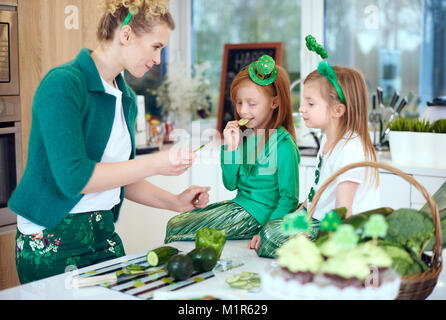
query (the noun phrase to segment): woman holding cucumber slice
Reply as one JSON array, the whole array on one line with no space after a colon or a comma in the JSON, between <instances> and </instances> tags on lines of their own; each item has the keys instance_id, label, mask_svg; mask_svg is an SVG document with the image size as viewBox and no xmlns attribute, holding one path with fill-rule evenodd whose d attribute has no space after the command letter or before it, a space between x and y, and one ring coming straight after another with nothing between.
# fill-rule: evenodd
<instances>
[{"instance_id":1,"label":"woman holding cucumber slice","mask_svg":"<svg viewBox=\"0 0 446 320\"><path fill-rule=\"evenodd\" d=\"M270 56L265 55L243 69L235 78L231 86L231 99L234 105L236 120L228 122L224 131L224 144L221 150L221 165L224 185L229 191L237 190L237 195L233 200L214 203L203 209L198 209L172 217L167 226L165 242L193 240L198 230L203 227L209 227L226 231L226 239L251 239L250 247L254 248L260 238L259 233L267 222L280 218L297 209L299 200L299 167L300 157L296 143L290 94L290 81L285 69L277 65Z\"/></svg>"},{"instance_id":2,"label":"woman holding cucumber slice","mask_svg":"<svg viewBox=\"0 0 446 320\"><path fill-rule=\"evenodd\" d=\"M124 197L141 204L181 212L208 205L207 188L191 187L179 195L174 195L147 182L145 178L154 175L177 176L187 171L196 155L192 151L162 152L147 157L135 159L134 130L137 111L135 94L125 83L121 73L126 68L134 77L142 77L152 66L160 63L161 50L167 45L174 22L168 10L168 0L101 0L104 12L99 24L97 34L99 45L94 51L83 48L74 60L50 70L40 84L34 96L27 166L23 177L7 205L18 214L18 225L16 247L16 262L19 279L22 284L64 272L68 269L79 268L125 255L120 237L113 230Z\"/></svg>"}]
</instances>

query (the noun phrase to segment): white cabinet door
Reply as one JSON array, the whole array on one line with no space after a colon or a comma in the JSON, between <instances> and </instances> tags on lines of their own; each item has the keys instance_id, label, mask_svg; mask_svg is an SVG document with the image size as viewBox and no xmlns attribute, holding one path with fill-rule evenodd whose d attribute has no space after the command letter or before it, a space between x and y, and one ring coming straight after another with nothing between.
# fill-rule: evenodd
<instances>
[{"instance_id":1,"label":"white cabinet door","mask_svg":"<svg viewBox=\"0 0 446 320\"><path fill-rule=\"evenodd\" d=\"M115 230L121 238L123 242L126 254L133 254L163 245L166 227L168 220L179 213L171 211L149 207L138 204L129 200L125 199L122 206L119 219L115 226ZM175 194L179 194L190 186L190 171L178 176L154 176L146 179L151 183L163 189Z\"/></svg>"},{"instance_id":2,"label":"white cabinet door","mask_svg":"<svg viewBox=\"0 0 446 320\"><path fill-rule=\"evenodd\" d=\"M380 190L381 206L386 207L390 207L394 209L405 208L410 208L410 195L411 191L410 184L400 177L390 173L380 172Z\"/></svg>"}]
</instances>

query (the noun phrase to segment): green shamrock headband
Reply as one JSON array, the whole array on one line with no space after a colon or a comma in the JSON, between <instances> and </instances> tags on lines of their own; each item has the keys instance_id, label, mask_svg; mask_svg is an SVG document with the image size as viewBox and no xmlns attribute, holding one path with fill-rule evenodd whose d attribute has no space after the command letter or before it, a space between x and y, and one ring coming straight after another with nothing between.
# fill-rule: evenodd
<instances>
[{"instance_id":1,"label":"green shamrock headband","mask_svg":"<svg viewBox=\"0 0 446 320\"><path fill-rule=\"evenodd\" d=\"M326 77L331 84L333 84L337 91L339 97L342 103L346 104L346 100L342 90L338 82L336 74L332 66L326 61L321 61L318 66L318 71L322 76ZM312 51L320 55L322 59L327 59L328 57L327 51L325 50L323 46L319 44L313 36L309 35L305 38L308 50Z\"/></svg>"},{"instance_id":2,"label":"green shamrock headband","mask_svg":"<svg viewBox=\"0 0 446 320\"><path fill-rule=\"evenodd\" d=\"M260 59L250 64L248 68L249 75L252 81L262 86L266 86L271 84L276 80L278 72L275 66L275 62L273 58L268 55L262 55Z\"/></svg>"}]
</instances>

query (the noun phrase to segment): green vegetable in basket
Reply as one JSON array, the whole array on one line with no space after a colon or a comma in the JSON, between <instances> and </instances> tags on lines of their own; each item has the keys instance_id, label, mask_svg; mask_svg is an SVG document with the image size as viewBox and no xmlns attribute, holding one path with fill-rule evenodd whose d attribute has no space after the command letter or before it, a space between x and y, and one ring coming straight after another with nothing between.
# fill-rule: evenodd
<instances>
[{"instance_id":1,"label":"green vegetable in basket","mask_svg":"<svg viewBox=\"0 0 446 320\"><path fill-rule=\"evenodd\" d=\"M385 251L392 259L392 267L396 272L402 276L408 276L417 274L426 271L427 267L422 260L416 259L414 261L415 256L413 255L411 256L405 249L405 248L397 244L388 243L384 242L380 242L380 245Z\"/></svg>"},{"instance_id":2,"label":"green vegetable in basket","mask_svg":"<svg viewBox=\"0 0 446 320\"><path fill-rule=\"evenodd\" d=\"M434 194L432 197L433 199L437 204L440 211L441 211L446 208L446 181ZM431 215L431 211L428 203L426 201L426 203L421 209L421 211L427 212L430 217ZM445 217L439 219L443 220Z\"/></svg>"},{"instance_id":3,"label":"green vegetable in basket","mask_svg":"<svg viewBox=\"0 0 446 320\"><path fill-rule=\"evenodd\" d=\"M393 241L410 249L420 258L423 252L426 250L427 246L434 235L435 230L432 221L423 214L413 209L400 209L395 211L386 218L388 225L388 231L385 240Z\"/></svg>"},{"instance_id":4,"label":"green vegetable in basket","mask_svg":"<svg viewBox=\"0 0 446 320\"><path fill-rule=\"evenodd\" d=\"M206 227L201 227L198 231L196 235L195 242L196 247L203 247L203 246L212 248L216 251L218 259L220 258L222 251L226 241L226 233L223 231L218 229Z\"/></svg>"}]
</instances>

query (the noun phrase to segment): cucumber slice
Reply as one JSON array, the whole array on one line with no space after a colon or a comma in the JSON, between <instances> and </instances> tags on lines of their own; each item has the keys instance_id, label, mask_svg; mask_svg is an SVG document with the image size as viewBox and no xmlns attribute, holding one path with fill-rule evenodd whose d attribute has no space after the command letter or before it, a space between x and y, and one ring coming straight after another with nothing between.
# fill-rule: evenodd
<instances>
[{"instance_id":1,"label":"cucumber slice","mask_svg":"<svg viewBox=\"0 0 446 320\"><path fill-rule=\"evenodd\" d=\"M242 127L247 125L248 124L250 120L246 119L240 119L238 122L239 126L240 126Z\"/></svg>"},{"instance_id":2,"label":"cucumber slice","mask_svg":"<svg viewBox=\"0 0 446 320\"><path fill-rule=\"evenodd\" d=\"M152 250L147 253L146 259L149 265L153 267L161 265L165 263L173 256L179 252L178 249L168 246L165 246Z\"/></svg>"},{"instance_id":3,"label":"cucumber slice","mask_svg":"<svg viewBox=\"0 0 446 320\"><path fill-rule=\"evenodd\" d=\"M260 288L261 281L260 278L259 274L255 273L247 272L242 272L242 273L228 277L226 281L230 287L238 289L251 290L251 289Z\"/></svg>"}]
</instances>

